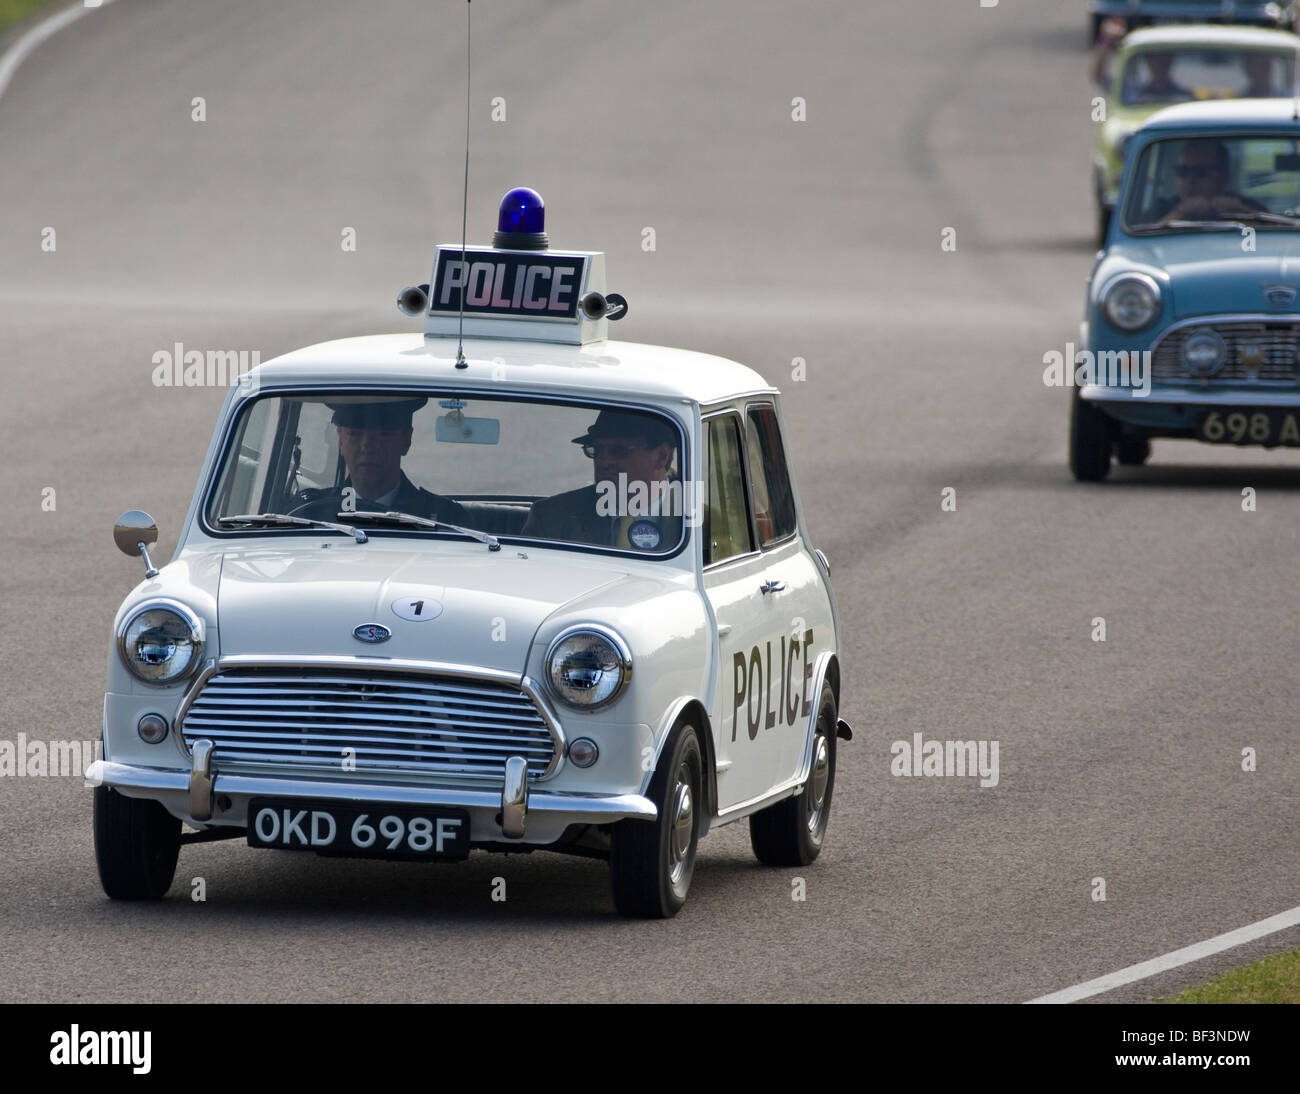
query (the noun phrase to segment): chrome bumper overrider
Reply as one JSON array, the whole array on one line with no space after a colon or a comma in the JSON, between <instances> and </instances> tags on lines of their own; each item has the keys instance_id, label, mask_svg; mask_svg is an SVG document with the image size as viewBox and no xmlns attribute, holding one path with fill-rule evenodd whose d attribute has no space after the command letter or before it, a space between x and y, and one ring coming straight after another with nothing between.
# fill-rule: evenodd
<instances>
[{"instance_id":1,"label":"chrome bumper overrider","mask_svg":"<svg viewBox=\"0 0 1300 1094\"><path fill-rule=\"evenodd\" d=\"M632 818L655 820L658 808L649 798L635 794L602 796L547 791L528 786L521 776L524 764L507 765L507 777L500 790L417 786L324 780L318 781L221 773L208 763L197 763L191 772L158 769L100 760L92 764L85 775L88 781L110 787L132 797L154 798L196 822L245 825L247 801L255 797L334 799L341 801L456 807L480 812L473 827L475 840L523 839L526 826L554 839L567 824L604 824ZM217 804L224 797L231 802L225 809ZM195 760L201 759L204 750L195 748Z\"/></svg>"}]
</instances>

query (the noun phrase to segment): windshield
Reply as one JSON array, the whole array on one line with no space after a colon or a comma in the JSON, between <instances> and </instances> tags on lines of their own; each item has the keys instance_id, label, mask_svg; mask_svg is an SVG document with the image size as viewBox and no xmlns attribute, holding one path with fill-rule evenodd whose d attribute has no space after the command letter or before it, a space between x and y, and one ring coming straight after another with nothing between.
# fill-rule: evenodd
<instances>
[{"instance_id":1,"label":"windshield","mask_svg":"<svg viewBox=\"0 0 1300 1094\"><path fill-rule=\"evenodd\" d=\"M1182 48L1143 51L1130 56L1124 68L1120 97L1124 106L1154 105L1223 98L1268 98L1290 96L1295 80L1296 51L1269 51L1223 48Z\"/></svg>"},{"instance_id":2,"label":"windshield","mask_svg":"<svg viewBox=\"0 0 1300 1094\"><path fill-rule=\"evenodd\" d=\"M650 410L592 405L369 390L264 395L244 406L204 509L205 522L213 532L268 535L303 534L302 520L339 522L370 534L460 535L463 528L485 543L501 537L548 541L645 554L670 555L684 542L695 492L682 487L683 437L675 422ZM394 512L420 520L394 520Z\"/></svg>"},{"instance_id":3,"label":"windshield","mask_svg":"<svg viewBox=\"0 0 1300 1094\"><path fill-rule=\"evenodd\" d=\"M1300 208L1300 141L1272 135L1156 141L1142 151L1131 179L1124 220L1129 231L1225 229L1239 230L1242 226L1295 229Z\"/></svg>"}]
</instances>

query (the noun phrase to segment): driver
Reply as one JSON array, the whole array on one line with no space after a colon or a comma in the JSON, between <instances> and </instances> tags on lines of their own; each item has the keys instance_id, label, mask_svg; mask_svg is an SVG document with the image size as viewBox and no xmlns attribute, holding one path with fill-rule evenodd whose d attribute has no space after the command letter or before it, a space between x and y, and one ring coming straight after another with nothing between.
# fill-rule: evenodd
<instances>
[{"instance_id":1,"label":"driver","mask_svg":"<svg viewBox=\"0 0 1300 1094\"><path fill-rule=\"evenodd\" d=\"M1211 219L1236 214L1264 211L1261 205L1227 190L1229 175L1229 151L1223 141L1200 139L1188 141L1180 149L1176 167L1177 195L1171 207L1160 219L1160 224L1181 220Z\"/></svg>"},{"instance_id":2,"label":"driver","mask_svg":"<svg viewBox=\"0 0 1300 1094\"><path fill-rule=\"evenodd\" d=\"M413 435L412 416L428 402L426 397L404 399L328 404L333 411L332 421L337 431L339 452L346 466L346 476L342 490L330 489L303 492L309 501L330 509L330 520L338 513L348 511L394 511L464 526L470 516L459 503L415 486L401 469L401 459L409 450ZM348 487L356 492L350 504L344 504Z\"/></svg>"},{"instance_id":3,"label":"driver","mask_svg":"<svg viewBox=\"0 0 1300 1094\"><path fill-rule=\"evenodd\" d=\"M1172 70L1176 58L1174 53L1169 51L1153 51L1143 55L1148 74L1146 82L1137 89L1135 103L1168 103L1193 100L1195 96L1172 78Z\"/></svg>"}]
</instances>

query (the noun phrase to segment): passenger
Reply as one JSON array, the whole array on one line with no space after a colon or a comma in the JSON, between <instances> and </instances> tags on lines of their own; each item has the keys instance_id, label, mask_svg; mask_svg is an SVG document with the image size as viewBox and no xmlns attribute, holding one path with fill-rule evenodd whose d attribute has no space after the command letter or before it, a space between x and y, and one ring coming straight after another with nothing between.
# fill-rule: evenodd
<instances>
[{"instance_id":1,"label":"passenger","mask_svg":"<svg viewBox=\"0 0 1300 1094\"><path fill-rule=\"evenodd\" d=\"M677 439L675 429L660 417L629 411L601 410L588 432L573 439L593 462L594 484L534 502L520 535L572 542L613 546L628 549L654 550L675 544L680 537L682 512L662 513L663 501L675 502L670 486ZM660 514L633 511L638 499L650 501L659 494ZM631 500L627 512L618 512L618 499Z\"/></svg>"}]
</instances>

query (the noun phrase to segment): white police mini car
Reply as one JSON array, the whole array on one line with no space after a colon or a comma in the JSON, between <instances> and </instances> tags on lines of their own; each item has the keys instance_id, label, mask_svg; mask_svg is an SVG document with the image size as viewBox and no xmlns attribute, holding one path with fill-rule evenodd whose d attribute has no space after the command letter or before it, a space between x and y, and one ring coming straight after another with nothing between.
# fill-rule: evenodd
<instances>
[{"instance_id":1,"label":"white police mini car","mask_svg":"<svg viewBox=\"0 0 1300 1094\"><path fill-rule=\"evenodd\" d=\"M147 554L157 530L143 512L125 513L114 532L121 549L144 556L147 579L128 595L115 620L104 710L104 759L95 765L95 848L103 889L114 899L160 898L172 883L181 843L239 836L251 846L414 860L464 860L472 850L551 850L609 858L616 909L630 916L672 916L684 905L700 840L712 827L748 817L755 855L769 865L806 865L823 847L833 795L841 688L839 632L825 557L808 544L783 439L778 391L745 366L706 354L605 340L609 321L627 312L623 298L604 294L604 255L547 250L538 195L520 189L507 195L493 248L439 247L431 284L402 293L401 307L426 315L426 333L345 339L299 350L259 366L227 398L172 562L156 570Z\"/></svg>"}]
</instances>

